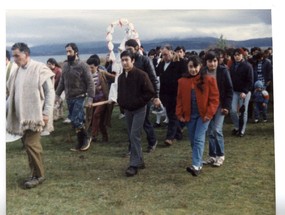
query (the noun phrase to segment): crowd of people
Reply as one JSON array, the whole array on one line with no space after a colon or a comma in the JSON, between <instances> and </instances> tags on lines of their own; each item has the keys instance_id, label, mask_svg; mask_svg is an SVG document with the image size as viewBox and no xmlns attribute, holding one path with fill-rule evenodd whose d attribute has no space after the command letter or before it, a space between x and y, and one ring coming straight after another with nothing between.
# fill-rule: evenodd
<instances>
[{"instance_id":1,"label":"crowd of people","mask_svg":"<svg viewBox=\"0 0 285 215\"><path fill-rule=\"evenodd\" d=\"M192 157L191 164L186 169L192 176L198 176L201 172L203 165L212 165L218 167L223 165L225 158L223 127L225 117L229 115L233 124L232 135L242 137L246 134L246 127L249 117L256 123L262 121L266 124L269 98L273 90L272 83L272 49L250 48L229 48L225 49L215 48L199 52L187 52L183 46L178 46L174 49L168 44L150 50L146 53L135 39L130 39L125 42L125 49L120 53L121 69L120 74L112 69L113 62L107 56L104 66L97 54L93 54L85 62L79 58L79 49L75 43L68 43L65 47L67 59L61 65L53 58L48 59L46 64L32 60L30 56L30 49L26 43L15 43L12 48L13 63L10 59L10 52L6 50L6 81L7 85L6 98L7 108L6 119L6 131L12 134L20 135L23 145L27 152L31 175L24 183L25 188L35 187L45 181L45 175L42 155L41 136L48 135L54 130L53 121L64 118L63 106L66 102L68 118L64 121L71 124L77 137L76 145L70 150L82 152L88 150L92 141L97 143L101 134L102 143L112 141L108 134L108 128L111 124L112 114L114 103L108 99L111 86L116 81L117 103L123 116L127 126L126 138L129 144L126 154L129 158L129 164L125 172L128 177L136 175L140 169L145 168L142 146L142 130L145 131L148 144L146 153L153 153L159 143L155 129L161 126L161 117L165 117L164 122L166 126L164 144L169 147L183 138L183 128L186 128L191 147ZM203 157L206 137L208 134L209 154L204 161ZM153 124L150 119L150 113L156 113L156 120Z\"/></svg>"}]
</instances>

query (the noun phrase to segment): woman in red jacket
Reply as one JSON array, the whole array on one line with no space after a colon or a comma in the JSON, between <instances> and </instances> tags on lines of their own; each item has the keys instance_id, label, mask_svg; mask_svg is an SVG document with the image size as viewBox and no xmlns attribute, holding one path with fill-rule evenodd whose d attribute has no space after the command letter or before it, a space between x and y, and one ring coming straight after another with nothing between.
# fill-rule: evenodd
<instances>
[{"instance_id":1,"label":"woman in red jacket","mask_svg":"<svg viewBox=\"0 0 285 215\"><path fill-rule=\"evenodd\" d=\"M187 167L187 171L191 173L194 176L198 176L202 168L202 160L205 142L205 138L209 123L212 118L216 112L219 104L219 93L216 80L214 77L207 76L204 74L200 74L200 70L202 66L201 59L197 56L193 56L188 59L187 68L188 66L188 73L185 73L182 78L179 79L178 84L178 89L176 109L176 114L179 120L186 123L187 128L190 141L192 149L192 165L189 167Z\"/></svg>"}]
</instances>

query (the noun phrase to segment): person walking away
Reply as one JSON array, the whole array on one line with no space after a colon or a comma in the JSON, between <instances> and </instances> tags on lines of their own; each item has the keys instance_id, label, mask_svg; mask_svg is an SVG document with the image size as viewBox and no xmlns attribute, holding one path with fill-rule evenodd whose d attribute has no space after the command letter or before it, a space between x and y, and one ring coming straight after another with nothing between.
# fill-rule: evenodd
<instances>
[{"instance_id":1,"label":"person walking away","mask_svg":"<svg viewBox=\"0 0 285 215\"><path fill-rule=\"evenodd\" d=\"M86 95L87 93L88 98L86 102L88 107L91 108L93 99L95 95L95 87L88 64L87 64L79 59L79 51L77 45L74 43L68 43L65 47L67 57L67 61L63 63L62 71L62 75L58 86L56 90L56 100L58 101L63 91L65 91L65 95L68 107L71 123L77 135L77 143L75 147L70 149L73 151L85 151L89 149L92 138L88 136L84 123L85 121L85 117L84 104Z\"/></svg>"},{"instance_id":2,"label":"person walking away","mask_svg":"<svg viewBox=\"0 0 285 215\"><path fill-rule=\"evenodd\" d=\"M26 43L15 43L11 48L15 63L17 64L18 68L10 77L7 83L7 90L9 97L8 113L7 115L6 128L7 132L18 135L21 135L23 144L28 156L29 165L31 172L30 177L24 181L24 188L33 188L44 182L45 178L45 173L42 154L43 150L40 139L40 134L44 127L47 126L50 132L53 128L53 121L48 118L52 114L55 95L53 81L54 74L45 64L32 60L30 56L30 49Z\"/></svg>"},{"instance_id":3,"label":"person walking away","mask_svg":"<svg viewBox=\"0 0 285 215\"><path fill-rule=\"evenodd\" d=\"M200 173L203 165L202 160L204 149L206 133L209 124L211 120L215 114L219 105L219 93L217 83L215 78L204 73L200 74L200 70L202 66L202 62L198 56L193 56L188 59L188 73L185 73L182 78L178 79L178 87L176 109L176 114L179 120L185 123L188 130L189 139L191 144L192 152L192 165L185 169L194 176L198 176Z\"/></svg>"},{"instance_id":4,"label":"person walking away","mask_svg":"<svg viewBox=\"0 0 285 215\"><path fill-rule=\"evenodd\" d=\"M142 151L141 142L142 131L146 113L146 107L149 101L155 96L155 92L152 84L147 74L143 70L138 69L134 66L135 58L134 53L129 50L125 50L120 54L123 70L122 74L118 78L118 96L117 101L120 106L124 109L128 133L128 137L130 142L130 151L131 149L129 166L125 172L126 176L133 176L137 174L139 168L145 168L145 165Z\"/></svg>"}]
</instances>

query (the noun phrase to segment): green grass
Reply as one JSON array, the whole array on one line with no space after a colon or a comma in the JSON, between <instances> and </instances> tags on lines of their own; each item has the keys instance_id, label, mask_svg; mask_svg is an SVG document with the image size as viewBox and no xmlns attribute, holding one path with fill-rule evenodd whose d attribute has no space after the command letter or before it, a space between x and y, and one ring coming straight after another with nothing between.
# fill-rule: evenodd
<instances>
[{"instance_id":1,"label":"green grass","mask_svg":"<svg viewBox=\"0 0 285 215\"><path fill-rule=\"evenodd\" d=\"M166 132L165 128L156 129L159 144L155 152L150 154L144 153L146 169L140 171L135 177L127 178L124 173L128 165L128 158L121 157L127 150L127 138L125 125L123 120L118 120L118 109L116 106L113 113L112 127L109 131L111 141L107 144L93 143L90 149L86 152L72 152L68 149L75 144L76 138L69 125L64 125L61 121L55 123L56 130L50 136L41 138L44 151L44 160L47 180L41 185L31 190L24 190L21 183L28 175L29 171L26 153L21 148L21 142L7 143L6 163L7 167L7 214L14 215L53 215L57 214L64 215L82 214L115 215L133 214L146 215L182 214L193 215L250 215L275 214L274 137L272 112L269 116L269 122L254 124L249 121L246 135L242 138L231 136L231 125L229 117L226 118L224 128L226 159L223 166L219 168L204 166L202 175L193 178L185 169L191 162L191 151L186 131L184 131L184 139L170 147L164 147L163 140ZM143 134L143 151L147 146L144 132ZM208 154L208 144L206 144L204 156Z\"/></svg>"}]
</instances>

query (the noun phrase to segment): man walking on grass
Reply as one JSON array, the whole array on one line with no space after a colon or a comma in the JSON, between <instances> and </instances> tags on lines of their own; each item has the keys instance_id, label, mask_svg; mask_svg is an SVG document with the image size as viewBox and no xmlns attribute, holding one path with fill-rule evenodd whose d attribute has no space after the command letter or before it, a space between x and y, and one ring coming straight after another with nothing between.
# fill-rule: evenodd
<instances>
[{"instance_id":1,"label":"man walking on grass","mask_svg":"<svg viewBox=\"0 0 285 215\"><path fill-rule=\"evenodd\" d=\"M24 188L32 188L42 183L45 179L44 169L42 155L43 150L40 140L40 133L46 125L48 131L53 131L52 121L54 121L48 117L52 115L55 96L53 82L54 73L44 64L30 59L30 48L24 43L15 43L12 47L12 52L14 60L18 67L18 69L12 74L7 83L7 90L9 98L6 127L7 131L10 133L22 136L22 141L26 150L31 171L31 176L24 181Z\"/></svg>"},{"instance_id":2,"label":"man walking on grass","mask_svg":"<svg viewBox=\"0 0 285 215\"><path fill-rule=\"evenodd\" d=\"M91 107L92 102L95 95L95 87L88 64L84 62L79 59L79 51L77 45L74 43L68 43L65 47L66 50L67 60L63 65L62 71L62 75L58 86L56 90L56 100L59 100L61 95L64 90L65 94L71 123L76 132L78 141L76 147L69 149L72 151L85 151L89 149L91 140L91 137L88 137L87 132L84 125L84 119L85 115L84 110L84 105L86 93L88 97L87 102L88 107Z\"/></svg>"},{"instance_id":3,"label":"man walking on grass","mask_svg":"<svg viewBox=\"0 0 285 215\"><path fill-rule=\"evenodd\" d=\"M126 50L121 53L121 60L123 69L123 73L119 76L118 81L118 95L117 102L124 110L130 144L131 145L130 162L129 166L125 172L127 176L132 176L136 175L139 168L143 169L145 167L141 145L141 139L142 131L146 113L146 105L155 94L152 84L148 76L143 70L137 69L134 65L135 58L134 54L130 50Z\"/></svg>"},{"instance_id":4,"label":"man walking on grass","mask_svg":"<svg viewBox=\"0 0 285 215\"><path fill-rule=\"evenodd\" d=\"M156 76L155 70L153 65L151 61L148 57L143 55L139 53L140 47L138 43L135 39L130 39L125 42L125 47L133 53L135 58L134 65L137 68L141 70L147 74L150 80L155 91L152 102L150 101L148 103L146 107L146 110L145 119L143 123L143 128L146 134L148 145L146 152L150 153L154 151L155 150L158 143L152 123L151 123L149 118L150 108L152 104L156 107L160 107L161 103L160 99L159 98L159 82Z\"/></svg>"}]
</instances>

